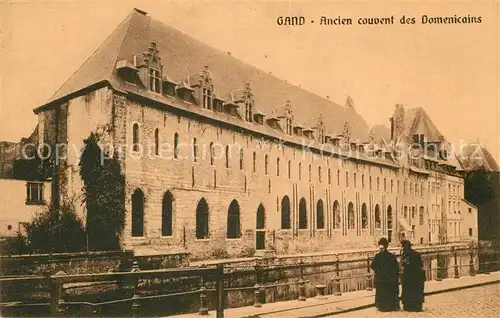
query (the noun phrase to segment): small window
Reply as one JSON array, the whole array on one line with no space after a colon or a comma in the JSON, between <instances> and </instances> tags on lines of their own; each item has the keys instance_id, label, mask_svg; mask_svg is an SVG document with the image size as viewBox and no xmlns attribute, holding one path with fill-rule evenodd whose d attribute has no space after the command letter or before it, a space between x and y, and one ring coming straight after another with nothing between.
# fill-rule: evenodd
<instances>
[{"instance_id":1,"label":"small window","mask_svg":"<svg viewBox=\"0 0 500 318\"><path fill-rule=\"evenodd\" d=\"M214 165L214 159L215 155L214 150L214 145L212 141L210 144L210 165Z\"/></svg>"},{"instance_id":2,"label":"small window","mask_svg":"<svg viewBox=\"0 0 500 318\"><path fill-rule=\"evenodd\" d=\"M340 186L340 170L338 170L337 173L337 185Z\"/></svg>"},{"instance_id":3,"label":"small window","mask_svg":"<svg viewBox=\"0 0 500 318\"><path fill-rule=\"evenodd\" d=\"M203 98L202 107L208 109L212 109L212 91L208 88L203 88Z\"/></svg>"},{"instance_id":4,"label":"small window","mask_svg":"<svg viewBox=\"0 0 500 318\"><path fill-rule=\"evenodd\" d=\"M277 158L276 169L276 175L279 176L280 174L280 160L281 159Z\"/></svg>"},{"instance_id":5,"label":"small window","mask_svg":"<svg viewBox=\"0 0 500 318\"><path fill-rule=\"evenodd\" d=\"M472 213L472 208L468 208L468 212L471 213Z\"/></svg>"},{"instance_id":6,"label":"small window","mask_svg":"<svg viewBox=\"0 0 500 318\"><path fill-rule=\"evenodd\" d=\"M268 155L265 155L265 175L268 175Z\"/></svg>"},{"instance_id":7,"label":"small window","mask_svg":"<svg viewBox=\"0 0 500 318\"><path fill-rule=\"evenodd\" d=\"M377 191L380 191L380 180L378 176L377 179Z\"/></svg>"},{"instance_id":8,"label":"small window","mask_svg":"<svg viewBox=\"0 0 500 318\"><path fill-rule=\"evenodd\" d=\"M309 182L311 182L312 178L312 168L310 164L309 166Z\"/></svg>"},{"instance_id":9,"label":"small window","mask_svg":"<svg viewBox=\"0 0 500 318\"><path fill-rule=\"evenodd\" d=\"M319 165L318 170L318 180L320 184L322 181L322 177L321 168Z\"/></svg>"},{"instance_id":10,"label":"small window","mask_svg":"<svg viewBox=\"0 0 500 318\"><path fill-rule=\"evenodd\" d=\"M244 160L244 154L243 149L240 149L239 156L240 154L239 158L239 162L240 170L243 170Z\"/></svg>"},{"instance_id":11,"label":"small window","mask_svg":"<svg viewBox=\"0 0 500 318\"><path fill-rule=\"evenodd\" d=\"M249 101L248 100L245 104L245 120L249 122L252 122L253 111L252 108L252 103Z\"/></svg>"},{"instance_id":12,"label":"small window","mask_svg":"<svg viewBox=\"0 0 500 318\"><path fill-rule=\"evenodd\" d=\"M301 180L301 164L299 161L298 172L299 180Z\"/></svg>"},{"instance_id":13,"label":"small window","mask_svg":"<svg viewBox=\"0 0 500 318\"><path fill-rule=\"evenodd\" d=\"M192 143L193 159L194 162L197 162L198 149L197 142L196 138L193 138Z\"/></svg>"},{"instance_id":14,"label":"small window","mask_svg":"<svg viewBox=\"0 0 500 318\"><path fill-rule=\"evenodd\" d=\"M348 177L349 179L348 172L346 172L345 179L345 184L347 188L349 185L349 181Z\"/></svg>"},{"instance_id":15,"label":"small window","mask_svg":"<svg viewBox=\"0 0 500 318\"><path fill-rule=\"evenodd\" d=\"M473 232L472 228L469 228L469 236L473 236Z\"/></svg>"},{"instance_id":16,"label":"small window","mask_svg":"<svg viewBox=\"0 0 500 318\"><path fill-rule=\"evenodd\" d=\"M159 129L155 129L154 135L155 141L155 155L159 155Z\"/></svg>"},{"instance_id":17,"label":"small window","mask_svg":"<svg viewBox=\"0 0 500 318\"><path fill-rule=\"evenodd\" d=\"M27 189L26 204L34 204L41 205L45 204L43 195L44 191L44 184L42 183L38 183L28 182L26 185Z\"/></svg>"},{"instance_id":18,"label":"small window","mask_svg":"<svg viewBox=\"0 0 500 318\"><path fill-rule=\"evenodd\" d=\"M174 158L178 158L179 148L179 137L177 133L175 133L174 136Z\"/></svg>"},{"instance_id":19,"label":"small window","mask_svg":"<svg viewBox=\"0 0 500 318\"><path fill-rule=\"evenodd\" d=\"M357 182L357 176L355 172L353 175L353 186L355 189L357 185L356 180Z\"/></svg>"},{"instance_id":20,"label":"small window","mask_svg":"<svg viewBox=\"0 0 500 318\"><path fill-rule=\"evenodd\" d=\"M225 153L225 160L226 168L229 168L229 164L230 154L229 146L226 146Z\"/></svg>"},{"instance_id":21,"label":"small window","mask_svg":"<svg viewBox=\"0 0 500 318\"><path fill-rule=\"evenodd\" d=\"M289 159L288 164L288 178L291 179L291 162Z\"/></svg>"},{"instance_id":22,"label":"small window","mask_svg":"<svg viewBox=\"0 0 500 318\"><path fill-rule=\"evenodd\" d=\"M150 90L156 92L156 93L160 93L161 91L161 75L160 70L154 68L150 68L149 71L149 84Z\"/></svg>"},{"instance_id":23,"label":"small window","mask_svg":"<svg viewBox=\"0 0 500 318\"><path fill-rule=\"evenodd\" d=\"M133 151L139 151L139 125L136 123L134 123L133 126Z\"/></svg>"},{"instance_id":24,"label":"small window","mask_svg":"<svg viewBox=\"0 0 500 318\"><path fill-rule=\"evenodd\" d=\"M254 152L253 155L253 173L256 173L256 152Z\"/></svg>"},{"instance_id":25,"label":"small window","mask_svg":"<svg viewBox=\"0 0 500 318\"><path fill-rule=\"evenodd\" d=\"M328 169L328 184L331 185L331 169Z\"/></svg>"}]
</instances>

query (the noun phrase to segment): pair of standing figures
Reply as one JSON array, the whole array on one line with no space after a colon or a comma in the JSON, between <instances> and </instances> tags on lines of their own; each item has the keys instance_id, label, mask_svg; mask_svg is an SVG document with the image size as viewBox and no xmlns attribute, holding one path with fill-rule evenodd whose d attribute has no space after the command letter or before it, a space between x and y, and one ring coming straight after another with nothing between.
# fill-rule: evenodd
<instances>
[{"instance_id":1,"label":"pair of standing figures","mask_svg":"<svg viewBox=\"0 0 500 318\"><path fill-rule=\"evenodd\" d=\"M381 238L379 241L380 252L376 254L371 264L371 268L375 273L375 287L376 291L375 300L375 305L379 311L396 311L400 309L399 300L399 265L396 256L387 250L388 242L387 238ZM403 309L407 311L422 311L422 305L424 301L424 291L425 273L423 269L423 263L420 253L412 249L409 241L405 240L402 242L403 248L401 258L401 262L403 269L401 279L402 290L401 297L403 305Z\"/></svg>"}]
</instances>

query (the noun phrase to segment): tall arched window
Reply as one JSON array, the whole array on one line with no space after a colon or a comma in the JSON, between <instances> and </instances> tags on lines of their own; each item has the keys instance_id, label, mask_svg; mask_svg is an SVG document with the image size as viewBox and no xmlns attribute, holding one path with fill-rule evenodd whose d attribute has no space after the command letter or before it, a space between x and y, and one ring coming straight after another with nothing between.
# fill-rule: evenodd
<instances>
[{"instance_id":1,"label":"tall arched window","mask_svg":"<svg viewBox=\"0 0 500 318\"><path fill-rule=\"evenodd\" d=\"M177 133L175 133L174 136L174 158L178 158L179 149L178 145L179 147L179 137Z\"/></svg>"},{"instance_id":2,"label":"tall arched window","mask_svg":"<svg viewBox=\"0 0 500 318\"><path fill-rule=\"evenodd\" d=\"M214 150L214 146L213 142L211 142L209 147L211 148L209 149L210 155L210 165L214 165L214 159L215 155Z\"/></svg>"},{"instance_id":3,"label":"tall arched window","mask_svg":"<svg viewBox=\"0 0 500 318\"><path fill-rule=\"evenodd\" d=\"M195 162L197 162L198 150L197 142L196 138L193 138L192 142L192 146L193 160Z\"/></svg>"},{"instance_id":4,"label":"tall arched window","mask_svg":"<svg viewBox=\"0 0 500 318\"><path fill-rule=\"evenodd\" d=\"M316 225L317 229L324 229L325 227L325 222L323 204L323 202L320 198L317 202L316 215Z\"/></svg>"},{"instance_id":5,"label":"tall arched window","mask_svg":"<svg viewBox=\"0 0 500 318\"><path fill-rule=\"evenodd\" d=\"M277 158L276 165L276 175L279 176L280 174L280 158Z\"/></svg>"},{"instance_id":6,"label":"tall arched window","mask_svg":"<svg viewBox=\"0 0 500 318\"><path fill-rule=\"evenodd\" d=\"M393 225L392 212L392 208L390 204L387 209L387 227L388 229L392 229Z\"/></svg>"},{"instance_id":7,"label":"tall arched window","mask_svg":"<svg viewBox=\"0 0 500 318\"><path fill-rule=\"evenodd\" d=\"M155 129L154 133L155 145L155 155L159 155L159 129Z\"/></svg>"},{"instance_id":8,"label":"tall arched window","mask_svg":"<svg viewBox=\"0 0 500 318\"><path fill-rule=\"evenodd\" d=\"M291 179L291 162L289 159L288 164L288 178Z\"/></svg>"},{"instance_id":9,"label":"tall arched window","mask_svg":"<svg viewBox=\"0 0 500 318\"><path fill-rule=\"evenodd\" d=\"M420 206L419 211L419 224L422 225L424 224L424 207L422 206Z\"/></svg>"},{"instance_id":10,"label":"tall arched window","mask_svg":"<svg viewBox=\"0 0 500 318\"><path fill-rule=\"evenodd\" d=\"M136 123L134 123L133 126L133 151L139 151L139 125Z\"/></svg>"},{"instance_id":11,"label":"tall arched window","mask_svg":"<svg viewBox=\"0 0 500 318\"><path fill-rule=\"evenodd\" d=\"M368 221L367 206L364 202L362 205L361 211L362 210L361 216L362 220L362 229L367 229L368 227Z\"/></svg>"},{"instance_id":12,"label":"tall arched window","mask_svg":"<svg viewBox=\"0 0 500 318\"><path fill-rule=\"evenodd\" d=\"M244 158L244 154L243 149L240 149L239 156L239 162L240 170L243 170Z\"/></svg>"},{"instance_id":13,"label":"tall arched window","mask_svg":"<svg viewBox=\"0 0 500 318\"><path fill-rule=\"evenodd\" d=\"M167 191L164 195L163 197L162 206L162 236L172 236L173 232L173 197L171 193Z\"/></svg>"},{"instance_id":14,"label":"tall arched window","mask_svg":"<svg viewBox=\"0 0 500 318\"><path fill-rule=\"evenodd\" d=\"M225 160L226 168L229 168L229 163L230 155L229 146L227 145L225 149Z\"/></svg>"},{"instance_id":15,"label":"tall arched window","mask_svg":"<svg viewBox=\"0 0 500 318\"><path fill-rule=\"evenodd\" d=\"M307 211L306 201L305 198L301 198L299 202L299 229L306 229L308 228Z\"/></svg>"},{"instance_id":16,"label":"tall arched window","mask_svg":"<svg viewBox=\"0 0 500 318\"><path fill-rule=\"evenodd\" d=\"M354 206L352 202L349 202L348 207L348 229L355 229L355 225L354 210Z\"/></svg>"},{"instance_id":17,"label":"tall arched window","mask_svg":"<svg viewBox=\"0 0 500 318\"><path fill-rule=\"evenodd\" d=\"M265 155L265 175L268 175L268 155Z\"/></svg>"},{"instance_id":18,"label":"tall arched window","mask_svg":"<svg viewBox=\"0 0 500 318\"><path fill-rule=\"evenodd\" d=\"M136 189L132 195L132 214L131 212L132 218L132 237L139 237L144 236L144 194L141 189Z\"/></svg>"},{"instance_id":19,"label":"tall arched window","mask_svg":"<svg viewBox=\"0 0 500 318\"><path fill-rule=\"evenodd\" d=\"M290 229L291 227L290 207L290 203L289 198L288 196L284 196L281 202L281 229Z\"/></svg>"},{"instance_id":20,"label":"tall arched window","mask_svg":"<svg viewBox=\"0 0 500 318\"><path fill-rule=\"evenodd\" d=\"M196 238L199 239L205 239L209 237L209 212L208 205L205 199L203 198L198 202L196 212Z\"/></svg>"},{"instance_id":21,"label":"tall arched window","mask_svg":"<svg viewBox=\"0 0 500 318\"><path fill-rule=\"evenodd\" d=\"M241 236L240 219L240 208L238 202L235 200L233 200L230 205L228 210L227 223L227 238L238 238Z\"/></svg>"},{"instance_id":22,"label":"tall arched window","mask_svg":"<svg viewBox=\"0 0 500 318\"><path fill-rule=\"evenodd\" d=\"M375 228L381 228L381 223L380 206L377 204L376 203L375 210Z\"/></svg>"},{"instance_id":23,"label":"tall arched window","mask_svg":"<svg viewBox=\"0 0 500 318\"><path fill-rule=\"evenodd\" d=\"M265 229L265 209L263 205L264 204L260 204L257 210L256 219L256 229Z\"/></svg>"},{"instance_id":24,"label":"tall arched window","mask_svg":"<svg viewBox=\"0 0 500 318\"><path fill-rule=\"evenodd\" d=\"M333 204L333 215L334 225L334 229L340 229L341 227L341 219L340 206L338 202L338 201L335 200Z\"/></svg>"}]
</instances>

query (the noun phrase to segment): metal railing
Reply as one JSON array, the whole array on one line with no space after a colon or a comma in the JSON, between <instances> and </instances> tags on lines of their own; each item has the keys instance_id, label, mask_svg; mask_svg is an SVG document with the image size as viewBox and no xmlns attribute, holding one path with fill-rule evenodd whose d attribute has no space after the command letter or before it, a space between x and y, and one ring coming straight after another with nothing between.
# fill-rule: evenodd
<instances>
[{"instance_id":1,"label":"metal railing","mask_svg":"<svg viewBox=\"0 0 500 318\"><path fill-rule=\"evenodd\" d=\"M243 266L242 273L248 277L253 275L253 284L233 287L229 284L235 268L220 264L208 267L201 266L196 268L178 268L141 271L135 262L130 272L119 272L79 275L67 275L61 272L51 276L1 277L0 283L3 287L7 284L18 284L41 285L50 293L49 301L42 302L28 301L13 301L0 303L0 309L34 307L48 307L50 316L67 316L72 309L86 307L93 315L100 316L104 307L117 305L133 316L143 316L142 303L149 301L161 301L170 297L199 296L198 314L207 315L210 308L215 308L217 318L223 317L227 294L233 292L253 292L253 299L249 301L256 307L261 307L266 301L265 292L291 286L297 290L296 299L303 301L310 296L323 296L327 294L341 296L351 281L358 281L358 289L372 290L374 275L369 267L374 256L371 254L364 257L342 260L336 255L335 259L311 262L301 260L294 264L276 265L264 265L258 260L251 266ZM459 278L463 268L468 268L467 274L473 276L479 271L486 274L500 268L499 251L483 251L473 248L453 248L436 251L421 251L422 258L432 265L424 269L427 278L439 281L447 277L447 273L451 269L454 278ZM66 292L74 288L80 288L82 283L91 286L114 284L122 288L131 287L133 295L107 301L71 301ZM193 279L200 279L198 287L192 290L152 295L141 295L138 291L141 282L152 280ZM286 282L279 282L282 277L269 279L274 273L292 272L292 276L285 276ZM452 260L452 265L443 265L443 257ZM459 257L468 259L468 263L463 264L459 263ZM321 276L324 283L318 283L318 276ZM483 262L479 262L480 255L485 258Z\"/></svg>"}]
</instances>

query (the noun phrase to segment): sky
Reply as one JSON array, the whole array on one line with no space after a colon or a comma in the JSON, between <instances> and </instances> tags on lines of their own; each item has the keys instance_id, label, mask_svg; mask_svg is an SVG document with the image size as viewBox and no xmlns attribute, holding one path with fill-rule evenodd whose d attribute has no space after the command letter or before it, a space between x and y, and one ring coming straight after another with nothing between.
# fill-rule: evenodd
<instances>
[{"instance_id":1,"label":"sky","mask_svg":"<svg viewBox=\"0 0 500 318\"><path fill-rule=\"evenodd\" d=\"M0 140L17 141L30 134L36 125L37 119L31 110L46 102L56 91L97 48L121 21L136 7L146 11L148 15L261 69L322 96L326 96L343 105L347 96L351 96L356 110L370 126L381 124L388 126L396 104L403 104L405 108L423 107L445 137L454 144L479 141L488 148L496 160L500 163L499 60L499 1L470 2L466 1L424 1L296 2L292 1L280 2L239 1L235 2L179 1L170 2L88 1L6 1L0 4L2 51L0 65ZM481 17L481 24L421 24L421 16L468 16ZM307 23L302 26L278 26L277 17L291 15L305 16ZM321 16L351 18L354 24L347 26L325 26L319 24ZM394 16L394 25L357 25L358 18L390 17ZM403 16L416 18L416 25L401 25L398 20Z\"/></svg>"}]
</instances>

